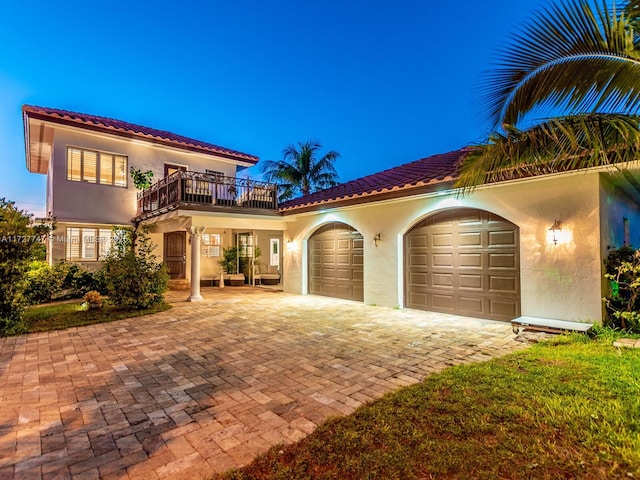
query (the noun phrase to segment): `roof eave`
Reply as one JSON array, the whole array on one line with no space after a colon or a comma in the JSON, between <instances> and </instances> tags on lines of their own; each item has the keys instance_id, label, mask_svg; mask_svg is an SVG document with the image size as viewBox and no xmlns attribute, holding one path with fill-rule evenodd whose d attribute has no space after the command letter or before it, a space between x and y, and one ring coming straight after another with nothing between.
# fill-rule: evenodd
<instances>
[{"instance_id":1,"label":"roof eave","mask_svg":"<svg viewBox=\"0 0 640 480\"><path fill-rule=\"evenodd\" d=\"M258 157L247 155L239 155L215 150L164 139L150 135L129 131L125 131L114 128L98 125L76 120L63 118L45 113L39 112L29 109L23 109L24 113L26 117L77 128L133 139L142 139L150 143L177 148L183 150L212 156L223 157L248 166L252 166L258 163L259 159Z\"/></svg>"},{"instance_id":2,"label":"roof eave","mask_svg":"<svg viewBox=\"0 0 640 480\"><path fill-rule=\"evenodd\" d=\"M285 216L347 206L361 205L362 204L413 196L423 194L440 192L453 189L454 179L447 179L435 183L380 192L365 194L332 200L324 201L287 208L280 208L281 214Z\"/></svg>"}]
</instances>

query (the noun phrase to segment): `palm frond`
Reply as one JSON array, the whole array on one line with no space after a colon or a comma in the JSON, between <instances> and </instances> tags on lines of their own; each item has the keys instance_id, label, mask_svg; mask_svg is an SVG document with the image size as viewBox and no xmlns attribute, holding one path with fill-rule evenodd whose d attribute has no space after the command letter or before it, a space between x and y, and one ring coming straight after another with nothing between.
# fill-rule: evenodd
<instances>
[{"instance_id":1,"label":"palm frond","mask_svg":"<svg viewBox=\"0 0 640 480\"><path fill-rule=\"evenodd\" d=\"M564 107L569 112L620 111L635 115L639 110L640 88L640 52L634 48L634 30L625 11L610 11L604 2L601 7L584 0L577 0L552 5L536 13L530 22L524 25L520 32L512 37L512 45L501 53L501 61L493 71L485 77L482 105L495 129L505 124L516 125L529 112L538 107Z\"/></svg>"},{"instance_id":2,"label":"palm frond","mask_svg":"<svg viewBox=\"0 0 640 480\"><path fill-rule=\"evenodd\" d=\"M622 114L585 114L553 118L534 127L523 131L510 126L506 133L494 132L486 144L473 147L470 154L465 158L460 168L456 187L463 189L463 193L467 193L479 185L532 176L578 169L629 162L640 159L640 116L630 116Z\"/></svg>"},{"instance_id":3,"label":"palm frond","mask_svg":"<svg viewBox=\"0 0 640 480\"><path fill-rule=\"evenodd\" d=\"M267 181L279 183L279 201L289 200L299 193L305 195L337 184L337 173L333 164L340 154L332 150L319 159L316 158L318 152L322 147L318 141L314 140L300 142L296 145L290 144L283 151L283 160L275 160L265 161L262 165L262 171Z\"/></svg>"}]
</instances>

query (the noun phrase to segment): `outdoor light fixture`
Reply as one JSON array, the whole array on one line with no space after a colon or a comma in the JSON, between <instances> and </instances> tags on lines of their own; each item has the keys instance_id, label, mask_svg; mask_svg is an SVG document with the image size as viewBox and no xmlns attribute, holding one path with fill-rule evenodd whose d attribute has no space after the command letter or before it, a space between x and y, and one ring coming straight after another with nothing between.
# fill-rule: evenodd
<instances>
[{"instance_id":1,"label":"outdoor light fixture","mask_svg":"<svg viewBox=\"0 0 640 480\"><path fill-rule=\"evenodd\" d=\"M553 224L549 229L551 236L551 241L552 239L554 245L558 245L557 244L560 238L560 236L562 229L562 222L555 219Z\"/></svg>"},{"instance_id":2,"label":"outdoor light fixture","mask_svg":"<svg viewBox=\"0 0 640 480\"><path fill-rule=\"evenodd\" d=\"M377 248L378 246L378 245L381 240L381 235L378 231L373 238L374 243Z\"/></svg>"}]
</instances>

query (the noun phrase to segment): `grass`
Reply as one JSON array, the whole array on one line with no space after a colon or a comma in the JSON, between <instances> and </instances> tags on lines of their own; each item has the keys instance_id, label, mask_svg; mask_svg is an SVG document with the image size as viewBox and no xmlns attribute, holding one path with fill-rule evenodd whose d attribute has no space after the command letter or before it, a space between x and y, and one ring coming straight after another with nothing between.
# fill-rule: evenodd
<instances>
[{"instance_id":1,"label":"grass","mask_svg":"<svg viewBox=\"0 0 640 480\"><path fill-rule=\"evenodd\" d=\"M99 309L83 310L81 306L82 300L71 302L62 302L30 307L23 314L23 322L24 329L19 333L31 333L65 329L73 327L84 326L141 316L160 312L171 308L170 304L164 303L152 308L141 310L131 310L119 309L111 305L105 304Z\"/></svg>"},{"instance_id":2,"label":"grass","mask_svg":"<svg viewBox=\"0 0 640 480\"><path fill-rule=\"evenodd\" d=\"M591 341L587 336L573 335L536 345L527 350L484 363L451 368L418 384L395 391L345 417L330 419L308 437L293 445L275 447L246 467L215 477L219 479L428 479L432 478L477 479L640 478L640 349L615 349L608 334Z\"/></svg>"}]
</instances>

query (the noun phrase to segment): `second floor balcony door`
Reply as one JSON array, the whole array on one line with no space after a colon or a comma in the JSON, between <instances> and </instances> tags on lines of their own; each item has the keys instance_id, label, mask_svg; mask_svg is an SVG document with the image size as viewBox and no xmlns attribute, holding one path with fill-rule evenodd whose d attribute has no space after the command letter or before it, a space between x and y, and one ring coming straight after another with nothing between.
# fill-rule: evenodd
<instances>
[{"instance_id":1,"label":"second floor balcony door","mask_svg":"<svg viewBox=\"0 0 640 480\"><path fill-rule=\"evenodd\" d=\"M182 165L178 165L166 163L164 165L164 176L167 177L172 174L178 171L186 171L187 167Z\"/></svg>"}]
</instances>

